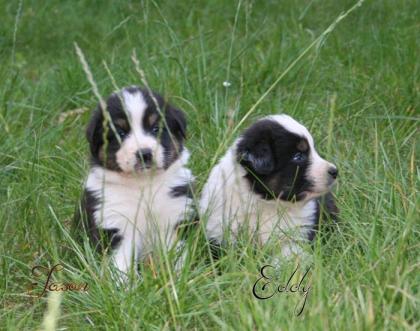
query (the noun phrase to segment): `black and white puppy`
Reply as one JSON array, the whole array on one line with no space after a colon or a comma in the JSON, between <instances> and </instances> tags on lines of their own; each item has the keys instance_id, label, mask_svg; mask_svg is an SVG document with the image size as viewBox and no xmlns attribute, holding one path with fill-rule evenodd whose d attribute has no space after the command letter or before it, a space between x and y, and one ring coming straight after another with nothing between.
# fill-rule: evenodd
<instances>
[{"instance_id":1,"label":"black and white puppy","mask_svg":"<svg viewBox=\"0 0 420 331\"><path fill-rule=\"evenodd\" d=\"M287 256L301 252L298 242L302 240L312 240L314 236L320 214L319 198L327 194L327 207L333 217L338 211L329 192L338 174L338 170L334 165L320 157L315 148L313 138L305 127L287 115L275 115L261 119L248 128L235 142L212 170L203 190L200 202L200 209L203 219L207 218L206 235L210 241L219 244L226 240L235 240L240 229L245 227L263 245L270 238L280 239L282 255Z\"/></svg>"},{"instance_id":2,"label":"black and white puppy","mask_svg":"<svg viewBox=\"0 0 420 331\"><path fill-rule=\"evenodd\" d=\"M100 106L94 111L87 129L87 137L90 147L92 165L86 181L82 210L90 239L96 245L102 244L102 235L106 234L111 239L112 255L116 268L125 273L129 270L131 264L149 254L160 244L165 248L171 248L177 240L176 235L177 225L187 217L192 200L189 194L189 188L193 178L190 170L185 167L189 154L184 145L186 130L186 121L184 113L167 103L161 96L136 87L128 87L110 96L106 103L106 114Z\"/></svg>"}]
</instances>

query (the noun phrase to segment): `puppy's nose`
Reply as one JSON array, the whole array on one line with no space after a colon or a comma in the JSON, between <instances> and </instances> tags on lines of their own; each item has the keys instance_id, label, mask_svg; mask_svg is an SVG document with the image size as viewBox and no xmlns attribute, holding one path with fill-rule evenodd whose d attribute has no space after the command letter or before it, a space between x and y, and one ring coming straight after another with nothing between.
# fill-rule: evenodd
<instances>
[{"instance_id":1,"label":"puppy's nose","mask_svg":"<svg viewBox=\"0 0 420 331\"><path fill-rule=\"evenodd\" d=\"M335 167L330 167L328 171L328 174L334 179L336 179L338 175L338 169Z\"/></svg>"},{"instance_id":2,"label":"puppy's nose","mask_svg":"<svg viewBox=\"0 0 420 331\"><path fill-rule=\"evenodd\" d=\"M152 159L152 150L148 148L145 148L138 150L136 154L137 159L142 162L146 164L151 163Z\"/></svg>"}]
</instances>

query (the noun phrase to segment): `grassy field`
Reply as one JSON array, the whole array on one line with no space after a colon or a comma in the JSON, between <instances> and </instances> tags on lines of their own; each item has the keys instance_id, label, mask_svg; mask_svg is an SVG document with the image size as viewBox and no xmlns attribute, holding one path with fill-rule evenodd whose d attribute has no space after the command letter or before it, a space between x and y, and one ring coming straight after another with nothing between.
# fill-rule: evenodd
<instances>
[{"instance_id":1,"label":"grassy field","mask_svg":"<svg viewBox=\"0 0 420 331\"><path fill-rule=\"evenodd\" d=\"M33 330L45 327L67 330L173 330L415 330L420 327L419 290L420 283L418 130L419 126L419 26L420 8L417 1L390 0L366 1L331 28L338 16L356 4L354 0L220 1L6 1L2 0L0 16L0 255L0 330ZM258 300L251 294L261 267L270 261L270 246L257 251L245 242L228 251L217 264L209 263L199 235L189 241L190 259L180 276L174 273L170 263L142 267L142 280L134 279L130 288L117 287L106 272L107 262L89 254L89 247L76 245L69 235L72 218L88 168L87 147L84 132L90 113L97 101L75 51L75 43L83 50L101 94L106 96L118 87L142 83L131 58L134 50L151 88L161 92L187 113L189 123L188 146L192 153L190 165L201 187L213 163L243 128L261 115L289 113L310 128L321 154L339 166L340 176L335 192L341 212L341 222L335 232L316 242L309 277L311 289L303 314L295 316L294 308L303 300L299 293L278 293L268 300ZM39 293L46 278L37 278L30 272L35 265L52 266L60 262L66 269L53 276L59 281L89 284L88 292L60 292L39 299L28 297L27 288L36 280ZM279 270L279 284L285 283L297 264L291 263ZM300 265L296 278L306 270Z\"/></svg>"}]
</instances>

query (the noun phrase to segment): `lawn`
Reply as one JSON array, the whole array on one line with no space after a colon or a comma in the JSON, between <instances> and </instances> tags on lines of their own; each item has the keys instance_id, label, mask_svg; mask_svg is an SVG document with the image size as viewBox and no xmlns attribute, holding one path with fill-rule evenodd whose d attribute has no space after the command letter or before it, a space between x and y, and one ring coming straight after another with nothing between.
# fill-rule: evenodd
<instances>
[{"instance_id":1,"label":"lawn","mask_svg":"<svg viewBox=\"0 0 420 331\"><path fill-rule=\"evenodd\" d=\"M34 330L42 328L64 330L206 330L415 330L420 327L419 216L419 99L420 7L416 0L368 0L353 8L357 0L213 1L2 1L0 16L0 202L0 262L0 330ZM312 131L319 153L339 166L340 176L334 191L342 215L335 231L318 236L313 248L312 264L305 266L294 260L277 270L278 284L285 284L297 266L294 283L310 268L303 284L312 286L302 313L297 317L295 308L302 304L303 293L281 292L266 300L258 300L251 290L260 276L260 269L270 261L274 247L256 248L244 241L226 251L219 262L211 262L200 231L188 241L189 260L180 274L174 272L169 254L167 261L141 266L142 275L125 287L116 285L109 276L107 258L95 256L87 244L74 242L71 230L73 214L89 167L88 148L84 134L90 112L99 103L76 52L76 44L85 57L101 95L105 97L118 87L143 83L133 59L135 55L149 86L162 94L187 113L189 126L187 145L191 152L190 167L197 178L198 188L202 187L213 164L247 125L263 115L286 113L303 123ZM32 274L33 266L51 267L59 263L65 268L52 276L55 281L88 284L88 291L49 292L39 298L27 294L41 293L47 276Z\"/></svg>"}]
</instances>

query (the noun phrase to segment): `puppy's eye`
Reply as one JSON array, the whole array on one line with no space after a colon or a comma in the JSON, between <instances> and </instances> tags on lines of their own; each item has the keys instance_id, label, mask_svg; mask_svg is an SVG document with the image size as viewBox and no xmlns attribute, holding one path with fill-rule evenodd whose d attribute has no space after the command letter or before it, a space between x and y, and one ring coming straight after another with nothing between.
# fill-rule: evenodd
<instances>
[{"instance_id":1,"label":"puppy's eye","mask_svg":"<svg viewBox=\"0 0 420 331\"><path fill-rule=\"evenodd\" d=\"M306 160L306 156L305 154L301 152L299 152L295 153L292 157L292 161L295 162L299 163L304 161Z\"/></svg>"},{"instance_id":2,"label":"puppy's eye","mask_svg":"<svg viewBox=\"0 0 420 331\"><path fill-rule=\"evenodd\" d=\"M151 132L152 134L157 135L159 132L159 127L160 126L156 125L152 127Z\"/></svg>"},{"instance_id":3,"label":"puppy's eye","mask_svg":"<svg viewBox=\"0 0 420 331\"><path fill-rule=\"evenodd\" d=\"M124 138L127 134L123 129L119 128L116 129L118 135L122 138Z\"/></svg>"}]
</instances>

